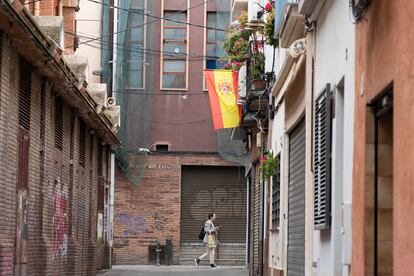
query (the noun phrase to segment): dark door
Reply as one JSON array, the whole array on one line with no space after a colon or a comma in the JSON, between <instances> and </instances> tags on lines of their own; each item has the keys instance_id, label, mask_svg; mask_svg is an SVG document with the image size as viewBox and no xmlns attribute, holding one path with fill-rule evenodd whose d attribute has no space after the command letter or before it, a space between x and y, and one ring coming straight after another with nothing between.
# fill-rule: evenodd
<instances>
[{"instance_id":1,"label":"dark door","mask_svg":"<svg viewBox=\"0 0 414 276\"><path fill-rule=\"evenodd\" d=\"M15 275L27 275L27 252L28 230L28 187L29 165L29 148L30 142L29 133L25 128L20 128L19 130L18 173L17 201L16 224L16 262Z\"/></svg>"}]
</instances>

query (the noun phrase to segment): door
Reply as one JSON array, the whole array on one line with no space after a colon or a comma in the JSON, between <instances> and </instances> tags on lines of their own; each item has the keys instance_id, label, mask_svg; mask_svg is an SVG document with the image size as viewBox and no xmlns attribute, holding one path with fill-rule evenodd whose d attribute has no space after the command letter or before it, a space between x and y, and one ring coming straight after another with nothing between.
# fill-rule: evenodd
<instances>
[{"instance_id":1,"label":"door","mask_svg":"<svg viewBox=\"0 0 414 276\"><path fill-rule=\"evenodd\" d=\"M18 173L17 201L16 224L16 262L15 275L27 275L27 253L28 231L28 187L29 165L29 146L30 144L29 131L21 127L19 130Z\"/></svg>"},{"instance_id":2,"label":"door","mask_svg":"<svg viewBox=\"0 0 414 276\"><path fill-rule=\"evenodd\" d=\"M288 198L288 252L287 276L301 276L305 275L305 192L305 157L306 159L305 144L305 119L303 118L297 126L293 129L289 135L289 175Z\"/></svg>"}]
</instances>

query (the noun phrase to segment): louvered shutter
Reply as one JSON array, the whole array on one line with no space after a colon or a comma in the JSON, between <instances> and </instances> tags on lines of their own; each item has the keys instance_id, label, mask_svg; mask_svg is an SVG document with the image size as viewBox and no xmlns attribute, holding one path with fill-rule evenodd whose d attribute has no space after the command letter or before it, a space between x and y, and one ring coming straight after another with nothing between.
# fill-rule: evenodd
<instances>
[{"instance_id":1,"label":"louvered shutter","mask_svg":"<svg viewBox=\"0 0 414 276\"><path fill-rule=\"evenodd\" d=\"M61 150L63 149L63 101L61 97L57 97L55 100L55 147Z\"/></svg>"},{"instance_id":2,"label":"louvered shutter","mask_svg":"<svg viewBox=\"0 0 414 276\"><path fill-rule=\"evenodd\" d=\"M332 98L329 83L315 101L314 144L314 230L322 230L330 227L331 219L331 144L332 114Z\"/></svg>"},{"instance_id":3,"label":"louvered shutter","mask_svg":"<svg viewBox=\"0 0 414 276\"><path fill-rule=\"evenodd\" d=\"M19 125L26 130L30 130L31 105L31 84L32 74L30 65L25 60L21 59L19 65L20 69L19 92Z\"/></svg>"}]
</instances>

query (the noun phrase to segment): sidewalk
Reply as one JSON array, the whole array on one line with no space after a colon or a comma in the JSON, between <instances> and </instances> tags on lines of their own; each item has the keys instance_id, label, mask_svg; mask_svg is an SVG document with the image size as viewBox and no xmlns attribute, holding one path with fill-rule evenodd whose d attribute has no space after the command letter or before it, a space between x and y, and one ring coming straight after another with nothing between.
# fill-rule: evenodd
<instances>
[{"instance_id":1,"label":"sidewalk","mask_svg":"<svg viewBox=\"0 0 414 276\"><path fill-rule=\"evenodd\" d=\"M133 276L137 275L148 276L189 276L196 275L201 276L205 275L224 276L248 276L248 270L244 267L240 267L226 266L218 268L213 269L207 266L201 266L197 267L193 266L147 266L142 265L138 266L115 266L110 270L100 272L98 275L109 276Z\"/></svg>"}]
</instances>

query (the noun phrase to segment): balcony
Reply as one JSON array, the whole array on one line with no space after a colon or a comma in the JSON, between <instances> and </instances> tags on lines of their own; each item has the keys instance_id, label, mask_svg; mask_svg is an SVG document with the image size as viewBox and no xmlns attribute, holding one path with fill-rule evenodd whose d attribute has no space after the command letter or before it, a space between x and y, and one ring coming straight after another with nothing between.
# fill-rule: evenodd
<instances>
[{"instance_id":1,"label":"balcony","mask_svg":"<svg viewBox=\"0 0 414 276\"><path fill-rule=\"evenodd\" d=\"M316 20L326 0L300 0L298 8L299 8L299 13L309 17L310 21L312 21Z\"/></svg>"},{"instance_id":2,"label":"balcony","mask_svg":"<svg viewBox=\"0 0 414 276\"><path fill-rule=\"evenodd\" d=\"M305 21L303 16L299 14L298 9L299 0L280 0L276 2L275 27L275 36L280 39L280 46L283 48L288 48L294 41L303 37L304 35L304 25Z\"/></svg>"},{"instance_id":3,"label":"balcony","mask_svg":"<svg viewBox=\"0 0 414 276\"><path fill-rule=\"evenodd\" d=\"M248 7L248 0L233 0L232 3L232 21L235 20L235 17L239 16L242 11L246 11L247 13Z\"/></svg>"}]
</instances>

